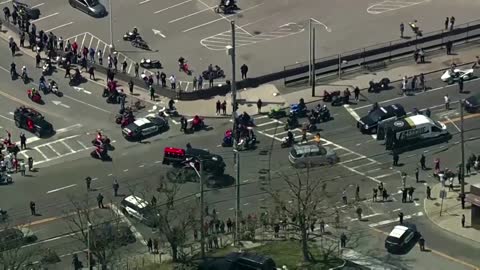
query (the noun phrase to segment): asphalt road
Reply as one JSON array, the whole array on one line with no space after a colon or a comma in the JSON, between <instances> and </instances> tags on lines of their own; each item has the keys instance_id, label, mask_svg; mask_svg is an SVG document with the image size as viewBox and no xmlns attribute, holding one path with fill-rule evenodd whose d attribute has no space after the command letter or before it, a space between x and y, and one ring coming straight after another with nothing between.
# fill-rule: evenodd
<instances>
[{"instance_id":1,"label":"asphalt road","mask_svg":"<svg viewBox=\"0 0 480 270\"><path fill-rule=\"evenodd\" d=\"M161 60L167 73L176 73L182 80L191 81L191 79L177 72L177 59L181 56L186 58L194 72L201 72L211 63L218 64L230 74L230 62L224 47L229 44L230 20L235 20L237 24L238 67L245 62L250 68L249 74L253 76L282 70L284 66L306 61L308 42L308 20L312 17L317 25L317 54L320 58L399 38L399 23L417 19L424 32L443 29L444 16L456 16L456 24L476 20L475 3L467 1L460 6L446 0L434 1L421 0L407 1L359 1L343 0L339 2L305 0L292 2L292 1L255 0L239 1L240 10L231 15L214 14L213 8L219 3L214 0L127 1L122 0L112 2L112 25L113 41L117 49L132 59L139 61L143 56ZM96 19L73 9L63 0L44 1L40 0L26 1L41 10L42 15L35 23L38 29L53 31L64 38L76 37L78 43L105 50L106 44L110 44L109 17ZM149 52L137 50L122 40L123 34L136 26L144 38L153 50ZM97 38L85 37L86 32L93 34ZM5 0L2 5L10 5ZM184 84L183 88L192 87ZM408 28L405 34L410 35ZM108 9L108 1L104 1Z\"/></svg>"}]
</instances>

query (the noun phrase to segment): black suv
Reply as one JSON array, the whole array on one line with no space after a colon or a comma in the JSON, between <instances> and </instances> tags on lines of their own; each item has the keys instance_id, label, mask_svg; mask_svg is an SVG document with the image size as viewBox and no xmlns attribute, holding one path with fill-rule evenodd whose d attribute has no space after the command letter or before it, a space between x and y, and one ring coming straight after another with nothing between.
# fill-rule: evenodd
<instances>
[{"instance_id":1,"label":"black suv","mask_svg":"<svg viewBox=\"0 0 480 270\"><path fill-rule=\"evenodd\" d=\"M395 117L401 117L406 115L404 108L399 104L393 104L391 105L379 107L373 110L369 111L368 115L364 116L357 122L357 126L362 133L366 133L375 134L377 133L377 128L379 123L385 120Z\"/></svg>"},{"instance_id":2,"label":"black suv","mask_svg":"<svg viewBox=\"0 0 480 270\"><path fill-rule=\"evenodd\" d=\"M38 137L43 137L53 135L54 131L52 124L46 121L41 113L31 108L25 107L21 107L16 109L14 113L14 117L15 125L19 128L25 129L33 133Z\"/></svg>"}]
</instances>

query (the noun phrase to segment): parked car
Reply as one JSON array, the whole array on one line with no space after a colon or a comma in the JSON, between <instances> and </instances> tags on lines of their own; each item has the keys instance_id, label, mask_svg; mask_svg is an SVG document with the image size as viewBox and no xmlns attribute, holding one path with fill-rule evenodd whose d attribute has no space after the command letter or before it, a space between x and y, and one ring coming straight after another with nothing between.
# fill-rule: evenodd
<instances>
[{"instance_id":1,"label":"parked car","mask_svg":"<svg viewBox=\"0 0 480 270\"><path fill-rule=\"evenodd\" d=\"M441 80L448 83L448 84L452 84L458 81L459 79L468 80L472 79L474 70L470 68L471 69L461 69L457 68L452 71L451 69L446 70L441 76Z\"/></svg>"},{"instance_id":2,"label":"parked car","mask_svg":"<svg viewBox=\"0 0 480 270\"><path fill-rule=\"evenodd\" d=\"M302 168L308 166L316 166L320 165L333 164L338 161L338 158L335 151L328 147L324 147L318 144L308 144L304 145L294 145L290 151L289 156L289 160L292 165L297 168Z\"/></svg>"},{"instance_id":3,"label":"parked car","mask_svg":"<svg viewBox=\"0 0 480 270\"><path fill-rule=\"evenodd\" d=\"M91 16L96 17L103 17L107 15L107 12L105 7L97 0L69 0L69 3L72 7L77 9Z\"/></svg>"},{"instance_id":4,"label":"parked car","mask_svg":"<svg viewBox=\"0 0 480 270\"><path fill-rule=\"evenodd\" d=\"M373 134L377 133L378 124L385 120L390 119L396 117L401 117L407 115L402 105L398 104L393 104L391 105L379 107L373 110L369 111L367 115L363 117L357 122L357 126L362 133L368 133Z\"/></svg>"},{"instance_id":5,"label":"parked car","mask_svg":"<svg viewBox=\"0 0 480 270\"><path fill-rule=\"evenodd\" d=\"M400 252L404 250L406 246L412 243L417 235L417 230L415 224L408 224L404 225L396 225L387 237L385 241L385 248L390 252Z\"/></svg>"},{"instance_id":6,"label":"parked car","mask_svg":"<svg viewBox=\"0 0 480 270\"><path fill-rule=\"evenodd\" d=\"M124 137L128 140L133 141L146 138L167 130L169 129L168 121L164 118L155 116L145 116L147 117L137 119L132 123L128 125L124 128L122 132Z\"/></svg>"},{"instance_id":7,"label":"parked car","mask_svg":"<svg viewBox=\"0 0 480 270\"><path fill-rule=\"evenodd\" d=\"M467 112L472 113L478 112L478 111L480 107L480 93L477 93L465 99L464 107Z\"/></svg>"}]
</instances>

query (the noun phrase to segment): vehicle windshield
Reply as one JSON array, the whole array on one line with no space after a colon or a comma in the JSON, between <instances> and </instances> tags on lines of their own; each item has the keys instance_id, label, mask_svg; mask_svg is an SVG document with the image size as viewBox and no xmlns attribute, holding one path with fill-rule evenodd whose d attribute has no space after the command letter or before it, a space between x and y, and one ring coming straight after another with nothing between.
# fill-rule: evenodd
<instances>
[{"instance_id":1,"label":"vehicle windshield","mask_svg":"<svg viewBox=\"0 0 480 270\"><path fill-rule=\"evenodd\" d=\"M88 6L95 6L99 4L98 0L84 0L87 2Z\"/></svg>"},{"instance_id":2,"label":"vehicle windshield","mask_svg":"<svg viewBox=\"0 0 480 270\"><path fill-rule=\"evenodd\" d=\"M382 117L386 114L382 111L380 110L376 110L374 111L373 111L368 114L368 118L373 119L371 120L377 121L381 119L382 119Z\"/></svg>"},{"instance_id":3,"label":"vehicle windshield","mask_svg":"<svg viewBox=\"0 0 480 270\"><path fill-rule=\"evenodd\" d=\"M386 240L386 242L390 243L391 244L399 245L400 243L400 239L395 237L389 236L388 236Z\"/></svg>"}]
</instances>

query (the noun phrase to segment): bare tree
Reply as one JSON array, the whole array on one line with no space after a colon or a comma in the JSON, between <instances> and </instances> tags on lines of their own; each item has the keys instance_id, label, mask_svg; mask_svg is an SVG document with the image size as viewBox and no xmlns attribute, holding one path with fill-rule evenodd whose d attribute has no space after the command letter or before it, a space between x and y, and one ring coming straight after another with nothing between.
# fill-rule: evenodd
<instances>
[{"instance_id":1,"label":"bare tree","mask_svg":"<svg viewBox=\"0 0 480 270\"><path fill-rule=\"evenodd\" d=\"M116 212L109 209L100 209L91 206L88 196L81 198L69 198L70 203L74 211L67 214L65 220L70 232L70 236L84 245L86 250L90 250L90 256L91 262L94 262L94 257L102 269L107 269L108 265L116 259L120 247L127 244L135 241L135 237L130 232L128 225L122 223L122 219Z\"/></svg>"},{"instance_id":2,"label":"bare tree","mask_svg":"<svg viewBox=\"0 0 480 270\"><path fill-rule=\"evenodd\" d=\"M36 238L29 229L25 226L20 227L16 226L11 226L7 223L3 223L0 229L0 267L5 270L17 270L22 269L36 259L41 255L41 250L38 246L30 248L31 247L22 247L25 245L35 241Z\"/></svg>"},{"instance_id":3,"label":"bare tree","mask_svg":"<svg viewBox=\"0 0 480 270\"><path fill-rule=\"evenodd\" d=\"M267 192L273 200L274 206L274 216L281 220L282 224L287 227L291 228L292 238L298 239L302 252L304 262L312 262L317 261L310 250L311 248L308 242L316 238L321 235L310 231L310 225L321 220L329 219L335 215L335 211L328 204L329 195L326 191L325 185L327 180L317 179L312 179L309 168L304 171L299 171L292 175L279 174L286 187L280 191L276 190L267 190ZM322 260L329 259L336 249L338 254L338 242L324 239L316 243L322 246L321 250L322 254Z\"/></svg>"},{"instance_id":4,"label":"bare tree","mask_svg":"<svg viewBox=\"0 0 480 270\"><path fill-rule=\"evenodd\" d=\"M155 225L157 228L159 233L165 238L169 245L171 250L172 260L175 262L182 261L187 259L184 249L188 241L188 235L192 232L197 221L196 221L198 209L197 204L180 198L181 185L175 182L166 181L162 176L159 180L157 189L159 198L159 203L153 207L154 216L156 220Z\"/></svg>"}]
</instances>

